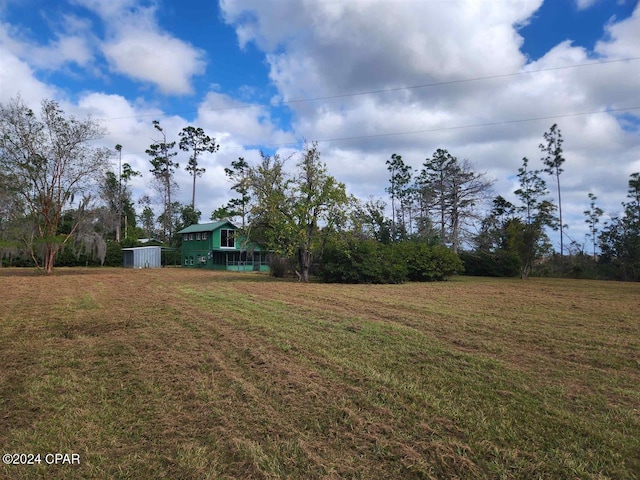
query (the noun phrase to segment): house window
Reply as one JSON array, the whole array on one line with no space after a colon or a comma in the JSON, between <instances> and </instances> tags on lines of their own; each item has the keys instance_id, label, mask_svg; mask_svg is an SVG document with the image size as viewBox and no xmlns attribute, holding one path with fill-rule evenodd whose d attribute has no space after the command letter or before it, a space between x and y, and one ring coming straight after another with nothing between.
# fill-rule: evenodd
<instances>
[{"instance_id":1,"label":"house window","mask_svg":"<svg viewBox=\"0 0 640 480\"><path fill-rule=\"evenodd\" d=\"M183 234L183 239L184 241L188 241L189 239L189 234Z\"/></svg>"},{"instance_id":2,"label":"house window","mask_svg":"<svg viewBox=\"0 0 640 480\"><path fill-rule=\"evenodd\" d=\"M184 260L184 264L186 265L190 264L189 263L188 257L185 257Z\"/></svg>"},{"instance_id":3,"label":"house window","mask_svg":"<svg viewBox=\"0 0 640 480\"><path fill-rule=\"evenodd\" d=\"M235 248L235 230L223 229L221 231L221 248Z\"/></svg>"},{"instance_id":4,"label":"house window","mask_svg":"<svg viewBox=\"0 0 640 480\"><path fill-rule=\"evenodd\" d=\"M214 252L212 256L212 264L215 265L226 265L226 255L223 253L218 252Z\"/></svg>"},{"instance_id":5,"label":"house window","mask_svg":"<svg viewBox=\"0 0 640 480\"><path fill-rule=\"evenodd\" d=\"M207 240L208 236L207 232L203 232L201 235L201 239L203 240Z\"/></svg>"},{"instance_id":6,"label":"house window","mask_svg":"<svg viewBox=\"0 0 640 480\"><path fill-rule=\"evenodd\" d=\"M201 239L201 235L200 233L196 233L196 240L200 240Z\"/></svg>"},{"instance_id":7,"label":"house window","mask_svg":"<svg viewBox=\"0 0 640 480\"><path fill-rule=\"evenodd\" d=\"M190 265L193 265L194 264L194 260L193 257L190 257Z\"/></svg>"}]
</instances>

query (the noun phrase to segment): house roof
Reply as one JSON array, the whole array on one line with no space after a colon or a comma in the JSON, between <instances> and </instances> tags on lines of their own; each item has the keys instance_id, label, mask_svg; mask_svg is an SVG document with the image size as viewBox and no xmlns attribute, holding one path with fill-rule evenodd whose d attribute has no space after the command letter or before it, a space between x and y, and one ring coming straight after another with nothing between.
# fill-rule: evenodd
<instances>
[{"instance_id":1,"label":"house roof","mask_svg":"<svg viewBox=\"0 0 640 480\"><path fill-rule=\"evenodd\" d=\"M211 223L195 224L185 228L177 232L179 234L189 233L204 232L211 232L220 228L226 225L230 225L234 228L238 227L228 220L224 220L222 221L213 222Z\"/></svg>"}]
</instances>

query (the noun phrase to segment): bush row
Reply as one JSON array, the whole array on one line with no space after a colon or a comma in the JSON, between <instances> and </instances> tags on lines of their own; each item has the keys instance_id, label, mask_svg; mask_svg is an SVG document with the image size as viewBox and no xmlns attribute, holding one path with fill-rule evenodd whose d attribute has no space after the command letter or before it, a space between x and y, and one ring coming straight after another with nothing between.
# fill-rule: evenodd
<instances>
[{"instance_id":1,"label":"bush row","mask_svg":"<svg viewBox=\"0 0 640 480\"><path fill-rule=\"evenodd\" d=\"M385 244L372 240L358 240L352 239L342 242L335 242L325 246L321 257L318 276L322 281L332 283L401 283L407 281L440 281L463 271L463 266L458 256L450 250L441 246L431 246L416 242L406 242Z\"/></svg>"},{"instance_id":2,"label":"bush row","mask_svg":"<svg viewBox=\"0 0 640 480\"><path fill-rule=\"evenodd\" d=\"M493 253L483 252L460 252L459 256L464 265L465 275L476 276L507 277L514 277L520 275L520 261L517 255L513 253L505 251L491 252Z\"/></svg>"}]
</instances>

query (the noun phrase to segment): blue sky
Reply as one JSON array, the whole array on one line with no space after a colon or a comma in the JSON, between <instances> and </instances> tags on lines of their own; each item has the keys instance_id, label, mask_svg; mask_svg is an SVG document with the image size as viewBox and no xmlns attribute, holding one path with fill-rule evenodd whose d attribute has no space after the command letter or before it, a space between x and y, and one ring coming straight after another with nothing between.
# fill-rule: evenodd
<instances>
[{"instance_id":1,"label":"blue sky","mask_svg":"<svg viewBox=\"0 0 640 480\"><path fill-rule=\"evenodd\" d=\"M291 155L303 140L321 140L320 149L331 173L359 198L383 197L387 181L385 161L395 152L416 169L438 148L445 148L496 180L495 193L512 197L515 175L524 155L541 167L538 145L551 124L558 123L564 137L563 208L571 236L582 243L586 231L582 213L588 206L587 194L593 191L608 214L620 212L629 174L640 169L640 11L637 0L232 0L152 1L128 0L0 0L0 103L18 95L36 107L42 98L56 98L68 112L102 119L109 132L103 145L122 144L124 159L146 174L134 184L135 195L153 194L145 150L155 135L150 121L158 119L173 140L185 125L201 126L221 143L220 152L202 161L208 172L198 181L197 204L205 219L231 195L222 170L240 155L255 163L261 150ZM177 175L182 202L190 198L189 175L183 170ZM292 100L330 97L334 99L287 103ZM439 86L402 89L435 83ZM596 113L614 109L620 113Z\"/></svg>"},{"instance_id":2,"label":"blue sky","mask_svg":"<svg viewBox=\"0 0 640 480\"><path fill-rule=\"evenodd\" d=\"M616 19L620 20L630 17L637 3L630 1L623 2L611 1L582 2L582 6L577 2L569 0L559 0L557 1L546 1L532 17L528 24L519 31L525 40L522 51L535 60L545 55L547 51L565 40L570 40L575 44L592 51L596 43L606 34L605 27L608 22Z\"/></svg>"}]
</instances>

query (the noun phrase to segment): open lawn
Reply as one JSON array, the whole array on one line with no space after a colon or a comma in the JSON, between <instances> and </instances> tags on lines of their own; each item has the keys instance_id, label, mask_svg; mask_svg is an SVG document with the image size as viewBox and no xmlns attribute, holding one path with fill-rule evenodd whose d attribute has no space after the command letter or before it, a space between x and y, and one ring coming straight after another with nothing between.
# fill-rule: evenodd
<instances>
[{"instance_id":1,"label":"open lawn","mask_svg":"<svg viewBox=\"0 0 640 480\"><path fill-rule=\"evenodd\" d=\"M263 275L219 273L176 268L141 271L106 269L58 269L53 277L40 276L29 270L0 269L0 453L41 454L39 465L0 465L0 478L263 479L288 478L435 479L640 479L640 284L568 280L455 278L443 283L392 285L324 285L277 281ZM47 453L79 454L80 465L47 465Z\"/></svg>"}]
</instances>

